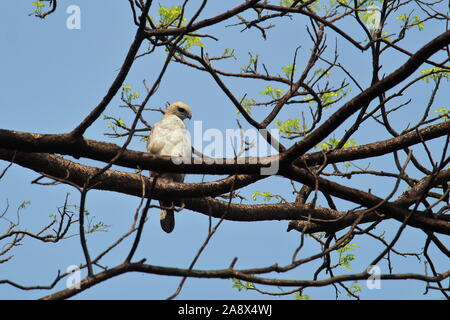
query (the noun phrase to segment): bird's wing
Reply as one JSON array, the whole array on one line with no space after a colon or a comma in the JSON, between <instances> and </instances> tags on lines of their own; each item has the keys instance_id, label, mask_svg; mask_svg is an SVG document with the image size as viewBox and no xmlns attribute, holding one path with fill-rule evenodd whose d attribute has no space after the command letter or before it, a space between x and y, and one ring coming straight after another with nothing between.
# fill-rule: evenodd
<instances>
[{"instance_id":1,"label":"bird's wing","mask_svg":"<svg viewBox=\"0 0 450 320\"><path fill-rule=\"evenodd\" d=\"M191 145L189 137L184 124L177 116L171 115L163 118L162 120L155 124L149 137L147 148L149 153L160 155L191 157Z\"/></svg>"}]
</instances>

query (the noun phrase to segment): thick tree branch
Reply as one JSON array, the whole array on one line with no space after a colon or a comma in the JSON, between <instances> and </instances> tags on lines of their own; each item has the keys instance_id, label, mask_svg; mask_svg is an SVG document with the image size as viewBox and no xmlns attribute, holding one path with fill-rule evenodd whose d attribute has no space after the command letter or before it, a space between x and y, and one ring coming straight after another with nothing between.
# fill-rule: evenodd
<instances>
[{"instance_id":1,"label":"thick tree branch","mask_svg":"<svg viewBox=\"0 0 450 320\"><path fill-rule=\"evenodd\" d=\"M206 198L208 195L215 196L229 192L234 183L234 189L238 189L257 181L261 177L244 175L238 175L235 182L233 176L214 182L191 184L168 182L158 182L152 192L154 199L181 198L185 199L185 207L206 215L220 218L224 210L228 210L229 202ZM298 220L310 218L333 222L336 230L350 225L357 218L357 214L341 213L333 210L307 204L295 204L283 203L279 204L245 205L231 204L226 219L238 221L291 220ZM87 179L100 169L82 165L54 155L16 152L14 162L20 165L61 180L70 182L79 186L83 186ZM112 170L106 170L94 188L100 190L113 191L135 196L142 197L142 175ZM362 191L341 185L322 178L318 178L319 190L368 207L376 206L381 203L383 199ZM420 215L414 215L408 223L412 226L450 235L450 224L444 220L433 219ZM409 214L408 210L392 203L386 202L378 210L400 221ZM296 180L311 186L315 185L317 177L313 176L305 169L295 169L287 173L291 179ZM437 175L435 183L441 183L449 176L450 169ZM0 158L12 158L14 152L0 149ZM150 193L151 179L145 177L146 194ZM377 220L375 215L371 214L364 217L363 221L368 222ZM199 197L203 199L195 199L190 197ZM325 229L330 227L325 225Z\"/></svg>"},{"instance_id":2,"label":"thick tree branch","mask_svg":"<svg viewBox=\"0 0 450 320\"><path fill-rule=\"evenodd\" d=\"M108 163L122 149L115 144L86 139L79 139L74 143L69 135L37 134L0 129L0 147L7 149L25 152L54 153L71 156L77 158L81 157ZM213 164L210 158L204 162L199 158L194 158L192 164L175 164L168 156L157 156L144 152L125 150L121 156L115 161L116 165L130 168L164 172L176 172L210 174L259 174L262 167L270 165L271 161L277 161L277 156L241 158L237 160L230 158L216 159ZM420 143L422 137L425 142L448 134L450 127L450 122L446 121L439 124L429 126L420 130L401 135L394 138L365 145L337 150L327 151L326 156L328 164L369 158L387 154ZM303 155L294 161L295 166L302 167L306 165L312 167L323 163L325 155L322 151ZM10 158L4 158L2 159L10 162Z\"/></svg>"},{"instance_id":3,"label":"thick tree branch","mask_svg":"<svg viewBox=\"0 0 450 320\"><path fill-rule=\"evenodd\" d=\"M278 264L258 270L252 269L237 270L230 268L218 270L192 270L151 265L139 263L125 263L95 275L94 277L84 279L80 284L80 288L69 288L41 298L44 300L57 300L69 298L93 286L116 276L130 272L140 272L161 275L212 279L210 278L227 279L233 278L266 285L293 287L320 287L339 282L348 281L363 280L368 279L371 275L365 272L355 274L335 276L322 280L287 280L281 279L265 278L255 275L256 274L275 272L279 269ZM381 274L379 279L388 280L413 279L428 282L435 282L444 280L450 276L450 270L437 276L429 276L411 273L397 274Z\"/></svg>"}]
</instances>

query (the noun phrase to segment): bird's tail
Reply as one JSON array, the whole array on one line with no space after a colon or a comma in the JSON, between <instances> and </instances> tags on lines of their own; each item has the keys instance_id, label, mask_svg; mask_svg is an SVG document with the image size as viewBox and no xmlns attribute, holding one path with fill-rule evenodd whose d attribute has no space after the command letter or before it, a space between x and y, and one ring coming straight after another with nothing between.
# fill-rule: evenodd
<instances>
[{"instance_id":1,"label":"bird's tail","mask_svg":"<svg viewBox=\"0 0 450 320\"><path fill-rule=\"evenodd\" d=\"M174 230L175 224L175 222L174 211L169 209L162 209L160 212L160 223L161 227L166 233L170 233ZM173 203L160 202L161 206L167 207L171 207Z\"/></svg>"}]
</instances>

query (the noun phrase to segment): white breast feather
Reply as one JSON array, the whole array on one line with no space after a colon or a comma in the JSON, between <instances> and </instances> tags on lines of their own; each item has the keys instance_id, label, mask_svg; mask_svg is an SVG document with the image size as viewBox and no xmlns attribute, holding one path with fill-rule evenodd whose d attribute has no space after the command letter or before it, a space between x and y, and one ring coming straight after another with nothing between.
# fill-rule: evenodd
<instances>
[{"instance_id":1,"label":"white breast feather","mask_svg":"<svg viewBox=\"0 0 450 320\"><path fill-rule=\"evenodd\" d=\"M150 153L161 155L191 157L191 144L185 125L181 119L174 115L166 116L160 121L155 124L150 135L147 148Z\"/></svg>"}]
</instances>

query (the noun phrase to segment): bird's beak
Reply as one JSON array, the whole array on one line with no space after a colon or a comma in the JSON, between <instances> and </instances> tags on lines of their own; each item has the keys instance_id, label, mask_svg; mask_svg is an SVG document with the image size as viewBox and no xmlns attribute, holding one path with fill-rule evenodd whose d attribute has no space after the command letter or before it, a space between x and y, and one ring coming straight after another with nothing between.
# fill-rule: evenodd
<instances>
[{"instance_id":1,"label":"bird's beak","mask_svg":"<svg viewBox=\"0 0 450 320\"><path fill-rule=\"evenodd\" d=\"M187 117L190 121L191 119L192 115L190 115Z\"/></svg>"}]
</instances>

